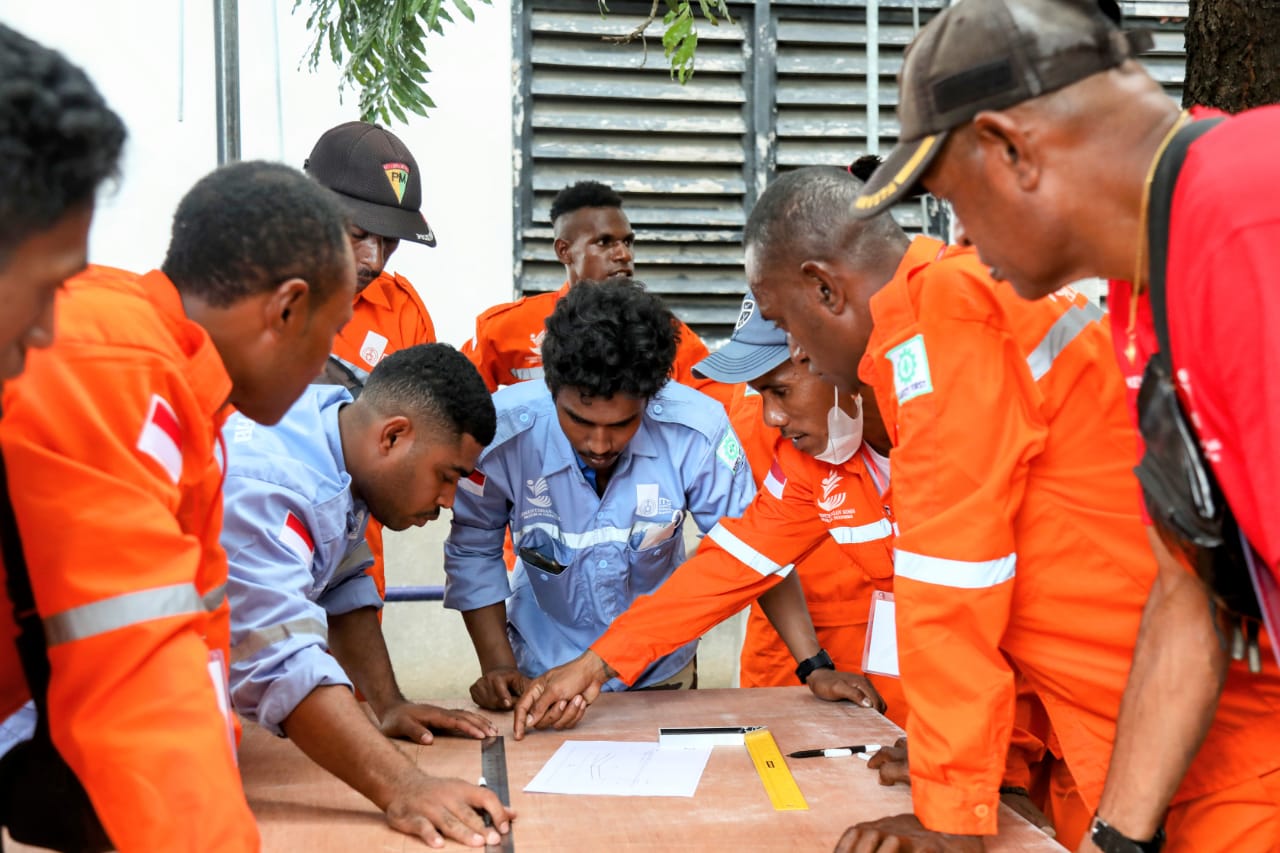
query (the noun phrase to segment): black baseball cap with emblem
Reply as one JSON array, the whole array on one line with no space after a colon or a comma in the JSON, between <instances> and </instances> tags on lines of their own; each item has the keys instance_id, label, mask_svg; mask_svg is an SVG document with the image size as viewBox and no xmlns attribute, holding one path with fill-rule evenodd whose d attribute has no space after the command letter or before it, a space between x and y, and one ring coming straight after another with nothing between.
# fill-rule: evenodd
<instances>
[{"instance_id":1,"label":"black baseball cap with emblem","mask_svg":"<svg viewBox=\"0 0 1280 853\"><path fill-rule=\"evenodd\" d=\"M421 178L416 160L399 138L377 125L355 121L336 126L322 134L304 164L304 171L320 183L337 193L347 205L356 225L367 232L381 236L436 246L436 237L421 211L422 193Z\"/></svg>"},{"instance_id":2,"label":"black baseball cap with emblem","mask_svg":"<svg viewBox=\"0 0 1280 853\"><path fill-rule=\"evenodd\" d=\"M943 146L948 133L986 110L1001 110L1064 87L1114 67L1151 47L1151 35L1145 31L1122 32L1118 27L1119 5L1105 0L958 0L924 27L907 50L899 78L899 143L865 185L854 205L853 216L865 219L883 212L914 189Z\"/></svg>"}]
</instances>

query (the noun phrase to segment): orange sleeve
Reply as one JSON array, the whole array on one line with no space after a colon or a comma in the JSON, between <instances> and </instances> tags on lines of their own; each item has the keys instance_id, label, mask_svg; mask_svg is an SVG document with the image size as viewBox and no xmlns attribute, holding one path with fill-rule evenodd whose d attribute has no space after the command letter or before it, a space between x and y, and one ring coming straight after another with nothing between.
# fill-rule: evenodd
<instances>
[{"instance_id":1,"label":"orange sleeve","mask_svg":"<svg viewBox=\"0 0 1280 853\"><path fill-rule=\"evenodd\" d=\"M433 322L416 288L404 277L396 275L396 283L400 290L395 308L400 327L401 338L396 343L398 349L426 343L434 343L437 339Z\"/></svg>"},{"instance_id":2,"label":"orange sleeve","mask_svg":"<svg viewBox=\"0 0 1280 853\"><path fill-rule=\"evenodd\" d=\"M695 555L679 567L654 593L638 597L630 606L591 647L629 685L654 661L692 640L745 607L792 572L795 562L829 534L812 509L811 493L803 483L778 483L782 476L781 465L775 461L772 485L768 480L739 519L723 518L704 538Z\"/></svg>"},{"instance_id":3,"label":"orange sleeve","mask_svg":"<svg viewBox=\"0 0 1280 853\"><path fill-rule=\"evenodd\" d=\"M1021 351L995 317L982 312L990 291L964 273L936 265L922 274L938 276L924 282L917 323L891 339L889 349L873 361L882 411L897 409L898 443L892 456L895 509L900 530L895 552L895 589L901 677L910 708L911 776L915 813L931 830L959 834L995 834L999 792L1015 709L1015 677L999 648L1009 617L1016 563L1015 521L1027 484L1030 462L1043 449L1047 430L1035 406L1038 395Z\"/></svg>"},{"instance_id":4,"label":"orange sleeve","mask_svg":"<svg viewBox=\"0 0 1280 853\"><path fill-rule=\"evenodd\" d=\"M500 386L498 379L498 366L496 362L496 354L489 339L491 332L488 311L477 317L474 336L463 344L460 351L469 358L480 374L490 393L496 392Z\"/></svg>"},{"instance_id":5,"label":"orange sleeve","mask_svg":"<svg viewBox=\"0 0 1280 853\"><path fill-rule=\"evenodd\" d=\"M210 620L196 589L205 542L181 529L177 518L185 495L160 465L137 449L154 393L170 399L181 423L187 381L160 358L76 350L73 357L57 348L33 355L26 375L6 388L0 434L8 465L12 498L27 555L35 598L51 644L50 724L54 743L85 787L109 835L120 851L191 850L257 851L258 833L242 790L229 733L210 674L210 651L204 639Z\"/></svg>"},{"instance_id":6,"label":"orange sleeve","mask_svg":"<svg viewBox=\"0 0 1280 853\"><path fill-rule=\"evenodd\" d=\"M680 323L680 339L672 372L673 379L679 383L695 389L713 398L723 406L727 412L731 412L736 386L718 382L708 378L697 378L692 372L692 368L709 355L709 350L697 334L685 324Z\"/></svg>"}]
</instances>

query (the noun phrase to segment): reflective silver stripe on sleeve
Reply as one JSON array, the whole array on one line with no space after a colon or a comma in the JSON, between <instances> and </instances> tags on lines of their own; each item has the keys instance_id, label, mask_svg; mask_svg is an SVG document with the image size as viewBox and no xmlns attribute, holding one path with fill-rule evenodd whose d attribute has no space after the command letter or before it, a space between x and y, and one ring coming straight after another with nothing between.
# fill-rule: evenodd
<instances>
[{"instance_id":1,"label":"reflective silver stripe on sleeve","mask_svg":"<svg viewBox=\"0 0 1280 853\"><path fill-rule=\"evenodd\" d=\"M1058 318L1035 348L1028 355L1026 359L1034 380L1038 381L1049 372L1057 358L1062 352L1090 323L1101 319L1103 315L1101 309L1090 303L1084 306L1075 306Z\"/></svg>"},{"instance_id":2,"label":"reflective silver stripe on sleeve","mask_svg":"<svg viewBox=\"0 0 1280 853\"><path fill-rule=\"evenodd\" d=\"M901 550L895 550L895 575L902 578L959 589L981 589L994 587L1013 579L1016 574L1016 554L1010 554L993 560L981 561L964 561L932 557Z\"/></svg>"},{"instance_id":3,"label":"reflective silver stripe on sleeve","mask_svg":"<svg viewBox=\"0 0 1280 853\"><path fill-rule=\"evenodd\" d=\"M201 598L202 604L206 611L213 612L219 608L226 597L227 584L224 583L206 592Z\"/></svg>"},{"instance_id":4,"label":"reflective silver stripe on sleeve","mask_svg":"<svg viewBox=\"0 0 1280 853\"><path fill-rule=\"evenodd\" d=\"M886 518L879 521L863 525L838 527L829 528L829 532L836 542L842 544L858 544L870 542L886 538L896 533L895 527Z\"/></svg>"},{"instance_id":5,"label":"reflective silver stripe on sleeve","mask_svg":"<svg viewBox=\"0 0 1280 853\"><path fill-rule=\"evenodd\" d=\"M761 575L766 576L777 574L782 577L788 576L794 568L794 563L783 566L772 560L743 541L720 524L718 524L706 535L729 554Z\"/></svg>"},{"instance_id":6,"label":"reflective silver stripe on sleeve","mask_svg":"<svg viewBox=\"0 0 1280 853\"><path fill-rule=\"evenodd\" d=\"M231 650L232 662L244 660L277 643L292 637L317 637L327 645L327 624L309 617L295 620L249 632L242 641L233 646Z\"/></svg>"},{"instance_id":7,"label":"reflective silver stripe on sleeve","mask_svg":"<svg viewBox=\"0 0 1280 853\"><path fill-rule=\"evenodd\" d=\"M524 381L544 378L544 369L541 367L535 367L531 368L512 368L511 373L518 379Z\"/></svg>"},{"instance_id":8,"label":"reflective silver stripe on sleeve","mask_svg":"<svg viewBox=\"0 0 1280 853\"><path fill-rule=\"evenodd\" d=\"M201 598L193 584L185 583L128 593L72 608L43 619L47 642L50 647L69 642L76 641L150 620L205 612Z\"/></svg>"}]
</instances>

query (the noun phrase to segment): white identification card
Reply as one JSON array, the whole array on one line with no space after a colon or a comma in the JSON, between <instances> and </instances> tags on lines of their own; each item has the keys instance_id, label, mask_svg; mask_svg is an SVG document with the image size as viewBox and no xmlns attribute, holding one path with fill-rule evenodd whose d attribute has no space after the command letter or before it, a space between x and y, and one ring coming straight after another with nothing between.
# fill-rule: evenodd
<instances>
[{"instance_id":1,"label":"white identification card","mask_svg":"<svg viewBox=\"0 0 1280 853\"><path fill-rule=\"evenodd\" d=\"M865 673L898 677L899 673L895 605L894 596L891 592L876 591L873 595L863 658L863 669Z\"/></svg>"},{"instance_id":2,"label":"white identification card","mask_svg":"<svg viewBox=\"0 0 1280 853\"><path fill-rule=\"evenodd\" d=\"M219 650L209 650L208 663L207 667L214 689L219 710L224 717L229 745L233 756L238 760L235 727L233 720L229 692L228 674L223 653Z\"/></svg>"}]
</instances>

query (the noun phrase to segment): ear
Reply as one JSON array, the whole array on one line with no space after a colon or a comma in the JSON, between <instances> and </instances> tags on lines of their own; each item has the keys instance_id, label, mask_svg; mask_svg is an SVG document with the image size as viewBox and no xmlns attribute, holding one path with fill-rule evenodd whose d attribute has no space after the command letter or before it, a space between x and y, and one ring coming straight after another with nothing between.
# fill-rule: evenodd
<instances>
[{"instance_id":1,"label":"ear","mask_svg":"<svg viewBox=\"0 0 1280 853\"><path fill-rule=\"evenodd\" d=\"M280 336L288 336L290 332L300 329L307 321L310 309L311 286L302 278L291 278L276 286L267 296L263 304L267 329Z\"/></svg>"},{"instance_id":2,"label":"ear","mask_svg":"<svg viewBox=\"0 0 1280 853\"><path fill-rule=\"evenodd\" d=\"M845 292L844 281L832 266L824 261L807 260L801 264L801 273L811 282L810 295L821 308L834 315L838 315L844 311L848 296Z\"/></svg>"},{"instance_id":3,"label":"ear","mask_svg":"<svg viewBox=\"0 0 1280 853\"><path fill-rule=\"evenodd\" d=\"M409 418L401 415L397 415L385 420L382 424L378 435L380 455L386 456L394 451L402 449L408 445L413 435L413 425Z\"/></svg>"},{"instance_id":4,"label":"ear","mask_svg":"<svg viewBox=\"0 0 1280 853\"><path fill-rule=\"evenodd\" d=\"M984 162L989 165L995 164L1000 170L1009 172L1019 188L1025 191L1033 190L1039 183L1041 171L1041 157L1024 127L1013 117L1007 113L987 111L978 114L973 121L973 130L978 147L982 153Z\"/></svg>"},{"instance_id":5,"label":"ear","mask_svg":"<svg viewBox=\"0 0 1280 853\"><path fill-rule=\"evenodd\" d=\"M571 265L570 252L570 242L562 237L556 237L553 244L553 248L556 258L563 264L567 266Z\"/></svg>"}]
</instances>

